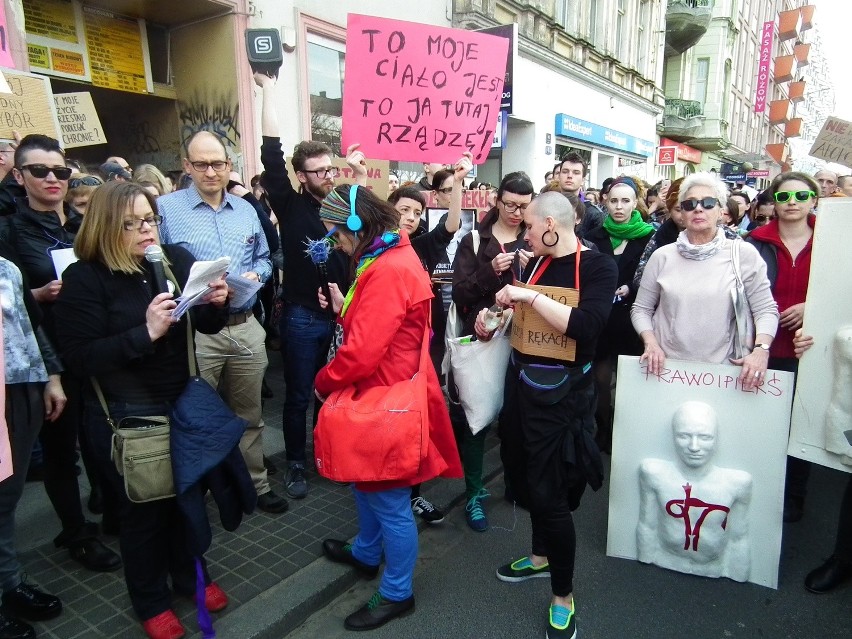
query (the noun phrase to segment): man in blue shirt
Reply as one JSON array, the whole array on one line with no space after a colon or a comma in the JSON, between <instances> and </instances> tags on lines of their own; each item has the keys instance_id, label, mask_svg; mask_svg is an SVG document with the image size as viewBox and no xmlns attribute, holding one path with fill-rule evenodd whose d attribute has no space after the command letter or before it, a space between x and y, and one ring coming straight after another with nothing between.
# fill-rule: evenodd
<instances>
[{"instance_id":1,"label":"man in blue shirt","mask_svg":"<svg viewBox=\"0 0 852 639\"><path fill-rule=\"evenodd\" d=\"M187 157L183 159L184 169L191 177L193 183L189 188L158 198L158 209L163 218L161 229L162 242L182 245L199 260L214 260L227 255L231 258L230 272L255 281L265 282L273 274L268 245L256 212L250 204L226 191L231 165L222 141L212 133L202 131L192 136L187 144ZM263 462L261 388L268 362L265 347L265 332L252 313L253 298L241 308L231 308L227 326L216 335L196 335L196 351L200 375L216 389L222 384L225 399L234 412L250 422L239 444L258 493L258 507L266 512L279 513L288 510L288 501L271 491Z\"/></svg>"}]
</instances>

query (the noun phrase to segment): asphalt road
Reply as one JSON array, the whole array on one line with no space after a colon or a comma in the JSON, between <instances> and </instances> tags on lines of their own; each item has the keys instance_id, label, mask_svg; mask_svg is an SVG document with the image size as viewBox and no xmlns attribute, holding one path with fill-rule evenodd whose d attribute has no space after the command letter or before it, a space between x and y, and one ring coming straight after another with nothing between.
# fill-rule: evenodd
<instances>
[{"instance_id":1,"label":"asphalt road","mask_svg":"<svg viewBox=\"0 0 852 639\"><path fill-rule=\"evenodd\" d=\"M831 553L836 529L837 512L847 475L815 466L803 522L785 525L778 590L747 584L689 576L630 561L606 556L607 486L597 493L588 492L575 516L578 540L575 582L578 634L581 639L663 638L682 639L807 639L852 638L852 582L827 595L812 595L801 586L805 575ZM467 529L462 506L451 511L443 524L429 528L420 534L420 555L415 578L416 613L390 623L368 635L371 639L506 638L544 637L550 580L539 579L517 584L501 583L493 574L498 565L528 553L530 529L527 513L502 500L502 477L489 487L495 496L486 501L492 529L481 535ZM287 639L354 637L343 628L343 618L368 600L379 580L359 583L309 619Z\"/></svg>"}]
</instances>

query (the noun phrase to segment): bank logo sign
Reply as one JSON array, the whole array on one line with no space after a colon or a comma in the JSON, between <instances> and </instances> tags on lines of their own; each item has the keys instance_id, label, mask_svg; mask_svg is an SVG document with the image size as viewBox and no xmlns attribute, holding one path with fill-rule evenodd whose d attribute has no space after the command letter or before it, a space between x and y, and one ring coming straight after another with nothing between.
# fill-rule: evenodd
<instances>
[{"instance_id":1,"label":"bank logo sign","mask_svg":"<svg viewBox=\"0 0 852 639\"><path fill-rule=\"evenodd\" d=\"M647 157L654 155L656 147L654 142L646 140L565 114L556 114L556 135L583 141L600 146L619 150L632 154Z\"/></svg>"}]
</instances>

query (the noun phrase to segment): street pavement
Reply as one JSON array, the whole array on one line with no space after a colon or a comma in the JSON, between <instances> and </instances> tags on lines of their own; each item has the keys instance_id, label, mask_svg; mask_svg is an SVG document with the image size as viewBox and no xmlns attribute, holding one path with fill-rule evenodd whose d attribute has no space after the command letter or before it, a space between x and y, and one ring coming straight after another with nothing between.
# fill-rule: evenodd
<instances>
[{"instance_id":1,"label":"street pavement","mask_svg":"<svg viewBox=\"0 0 852 639\"><path fill-rule=\"evenodd\" d=\"M587 493L575 517L578 541L575 587L579 639L811 639L852 638L852 583L826 595L812 595L801 586L805 575L831 552L835 531L837 510L846 478L845 474L815 467L804 521L785 525L779 589L690 576L634 562L606 556L607 492ZM495 578L495 568L529 552L530 527L527 513L500 499L503 489L501 476L492 483L488 511L492 528L481 535L467 529L463 508L455 508L444 523L420 533L420 554L415 579L416 614L393 621L369 634L372 639L497 638L544 638L550 592L548 579L536 579L517 584L507 584ZM343 627L343 618L365 603L379 583L360 580L286 638L301 639L352 637Z\"/></svg>"},{"instance_id":2,"label":"street pavement","mask_svg":"<svg viewBox=\"0 0 852 639\"><path fill-rule=\"evenodd\" d=\"M839 504L846 475L815 466L803 522L785 526L778 591L748 584L691 577L625 560L606 557L607 493L587 491L576 518L578 546L575 586L580 638L799 639L852 637L852 583L829 595L813 596L801 587L805 574L831 553ZM342 627L343 618L366 601L379 583L360 581L348 567L334 564L321 557L320 541L329 536L349 538L358 529L350 489L311 475L311 491L305 500L291 502L290 511L282 515L252 514L235 533L226 533L217 524L217 513L210 511L215 540L207 555L211 574L230 596L230 607L212 617L219 637L231 639L332 638L350 635ZM503 490L496 436L489 436L485 467L493 496L485 502L492 526L488 533L473 533L464 523L463 481L436 480L424 486L424 494L439 506L453 506L443 525L421 526L419 562L415 578L417 613L368 634L375 639L543 637L549 590L547 579L507 585L494 577L495 567L528 552L529 526L527 514L502 500ZM35 625L40 637L55 639L123 638L144 639L144 632L131 610L121 572L105 574L85 571L51 543L59 525L40 483L28 484L17 513L17 544L27 580L61 597L65 608L60 618ZM271 352L267 378L276 395L264 405L266 451L282 470L270 480L274 490L283 493L284 460L281 427L283 384L280 355ZM177 598L175 608L191 639L200 638L191 601ZM106 543L117 551L117 539L105 538ZM82 476L84 503L89 490Z\"/></svg>"}]
</instances>

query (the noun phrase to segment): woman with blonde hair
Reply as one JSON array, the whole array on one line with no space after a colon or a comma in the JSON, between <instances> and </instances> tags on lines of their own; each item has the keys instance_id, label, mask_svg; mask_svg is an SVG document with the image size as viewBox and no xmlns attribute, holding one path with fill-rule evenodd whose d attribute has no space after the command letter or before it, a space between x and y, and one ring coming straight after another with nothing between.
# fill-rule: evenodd
<instances>
[{"instance_id":1,"label":"woman with blonde hair","mask_svg":"<svg viewBox=\"0 0 852 639\"><path fill-rule=\"evenodd\" d=\"M141 164L135 169L133 178L136 183L147 189L156 197L171 193L173 189L171 182L157 167L151 164Z\"/></svg>"}]
</instances>

